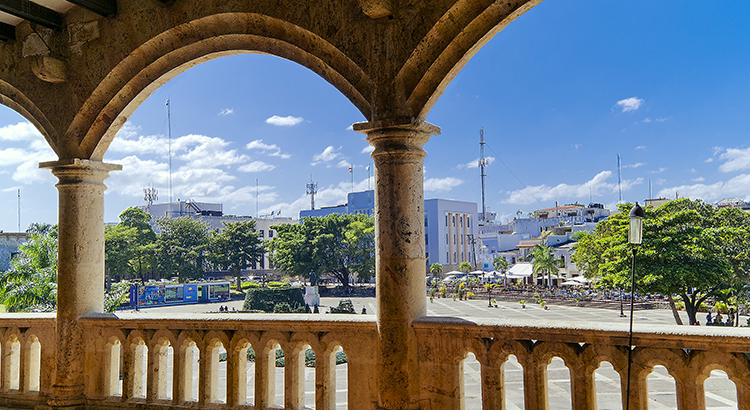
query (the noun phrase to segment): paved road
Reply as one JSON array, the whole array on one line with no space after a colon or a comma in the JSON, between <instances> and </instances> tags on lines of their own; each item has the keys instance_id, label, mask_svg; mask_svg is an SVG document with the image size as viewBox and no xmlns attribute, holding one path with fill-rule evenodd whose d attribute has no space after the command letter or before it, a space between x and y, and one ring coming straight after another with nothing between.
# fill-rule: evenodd
<instances>
[{"instance_id":1,"label":"paved road","mask_svg":"<svg viewBox=\"0 0 750 410\"><path fill-rule=\"evenodd\" d=\"M556 305L552 302L548 311L537 305L529 303L525 309L515 302L499 302L497 308L487 308L487 300L456 301L449 299L437 299L427 303L428 315L461 317L469 319L482 317L530 320L541 319L606 322L611 323L627 323L630 318L620 318L619 310L599 309ZM571 409L570 379L569 372L561 359L555 358L548 367L548 374L550 410ZM735 386L722 371L714 371L705 384L707 410L737 409ZM648 378L650 410L676 409L675 383L663 367L656 367ZM622 409L619 376L609 364L604 362L595 375L598 405L599 410ZM521 367L512 356L505 366L505 382L507 389L506 406L508 410L524 409L523 396L523 373ZM466 409L481 409L480 366L471 355L464 364ZM160 313L218 312L219 304L210 304L142 309L139 314L157 318ZM671 310L644 310L635 312L634 320L639 323L675 325ZM338 365L337 370L337 409L346 409L347 380L346 365ZM314 408L314 369L305 368L306 387L305 402L307 407ZM357 313L364 307L369 315L374 315L376 308L376 298L352 298ZM276 403L281 404L283 399L283 368L276 368ZM248 402L253 403L254 365L251 361L248 365ZM322 298L321 303L321 312L325 312L328 307L338 305L339 298ZM223 362L220 366L221 379L219 397L224 397L225 375L226 371ZM231 309L241 309L241 300L223 304ZM687 321L686 315L682 312L683 321ZM741 324L747 319L742 316Z\"/></svg>"}]
</instances>

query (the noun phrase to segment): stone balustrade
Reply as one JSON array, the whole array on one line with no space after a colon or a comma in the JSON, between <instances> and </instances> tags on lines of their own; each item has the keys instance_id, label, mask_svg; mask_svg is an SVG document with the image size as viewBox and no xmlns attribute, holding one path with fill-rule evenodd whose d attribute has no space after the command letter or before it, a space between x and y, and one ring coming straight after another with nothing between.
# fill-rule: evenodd
<instances>
[{"instance_id":1,"label":"stone balustrade","mask_svg":"<svg viewBox=\"0 0 750 410\"><path fill-rule=\"evenodd\" d=\"M315 409L335 409L336 405L335 351L342 349L348 355L348 409L367 409L377 402L376 390L377 324L373 316L323 315L204 314L166 316L150 319L144 314L122 313L87 315L81 320L85 337L85 362L87 408L221 408L274 408L275 350L280 347L285 355L284 388L284 409L304 408L304 352L309 348L315 352ZM626 391L628 331L624 325L563 322L478 319L470 321L456 318L424 317L413 322L419 346L420 401L425 409L463 409L464 402L462 361L472 352L481 365L481 396L484 409L504 409L505 395L503 365L512 354L523 367L524 402L527 410L548 409L546 367L554 357L562 358L570 373L572 409L596 409L595 372L602 362L609 362L620 375L622 391ZM750 333L744 328L726 328L635 325L630 409L647 409L646 378L655 365L665 366L674 379L679 410L705 409L703 383L712 370L723 370L736 387L739 409L750 408L750 365L745 352L750 352ZM55 317L50 314L4 314L0 319L0 405L21 409L44 405L52 389L55 354ZM251 347L255 353L253 383L248 383L247 352Z\"/></svg>"}]
</instances>

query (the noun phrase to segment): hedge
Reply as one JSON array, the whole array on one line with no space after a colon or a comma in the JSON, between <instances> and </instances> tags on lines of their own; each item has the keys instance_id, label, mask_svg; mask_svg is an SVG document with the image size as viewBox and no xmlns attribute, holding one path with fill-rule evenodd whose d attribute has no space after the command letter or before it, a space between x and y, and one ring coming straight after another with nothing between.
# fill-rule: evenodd
<instances>
[{"instance_id":1,"label":"hedge","mask_svg":"<svg viewBox=\"0 0 750 410\"><path fill-rule=\"evenodd\" d=\"M255 288L247 291L245 301L242 309L246 311L253 310L261 310L267 313L280 312L286 313L299 312L305 312L305 303L301 288ZM276 308L277 304L286 304Z\"/></svg>"}]
</instances>

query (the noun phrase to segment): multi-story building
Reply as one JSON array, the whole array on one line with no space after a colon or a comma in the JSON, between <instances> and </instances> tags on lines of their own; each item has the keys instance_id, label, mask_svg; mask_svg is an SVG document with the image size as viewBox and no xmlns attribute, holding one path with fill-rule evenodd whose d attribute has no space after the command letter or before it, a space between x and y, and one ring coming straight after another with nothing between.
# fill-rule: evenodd
<instances>
[{"instance_id":1,"label":"multi-story building","mask_svg":"<svg viewBox=\"0 0 750 410\"><path fill-rule=\"evenodd\" d=\"M426 262L429 266L435 262L445 266L448 270L456 269L462 262L468 262L474 265L476 261L475 256L476 251L480 245L478 236L476 234L478 216L476 203L471 202L443 199L427 199L425 203L425 224Z\"/></svg>"},{"instance_id":2,"label":"multi-story building","mask_svg":"<svg viewBox=\"0 0 750 410\"><path fill-rule=\"evenodd\" d=\"M475 251L479 246L476 222L478 218L477 203L444 199L429 199L424 202L426 252L425 256L427 266L436 263L445 265L447 269L455 269L463 262L475 263ZM350 193L347 197L347 204L321 208L316 210L305 210L300 212L300 218L315 216L324 216L335 213L346 214L360 213L372 215L374 207L374 190Z\"/></svg>"}]
</instances>

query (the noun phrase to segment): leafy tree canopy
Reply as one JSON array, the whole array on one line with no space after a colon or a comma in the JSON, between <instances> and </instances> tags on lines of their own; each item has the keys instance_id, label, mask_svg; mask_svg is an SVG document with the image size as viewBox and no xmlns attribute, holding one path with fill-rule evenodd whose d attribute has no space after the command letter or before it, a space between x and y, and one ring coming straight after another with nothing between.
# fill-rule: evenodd
<instances>
[{"instance_id":1,"label":"leafy tree canopy","mask_svg":"<svg viewBox=\"0 0 750 410\"><path fill-rule=\"evenodd\" d=\"M711 296L721 296L723 290L741 287L748 283L748 273L750 266L750 216L735 208L716 208L699 200L694 201L684 198L665 203L657 208L645 207L643 243L637 246L636 267L636 287L643 292L664 294L670 297L675 294L680 295L684 303L691 324L696 322L696 312L701 303ZM618 213L599 223L594 233L579 238L573 260L580 269L585 269L587 277L601 276L601 286L626 289L630 287L632 245L627 243L628 217L632 204L622 204Z\"/></svg>"},{"instance_id":2,"label":"leafy tree canopy","mask_svg":"<svg viewBox=\"0 0 750 410\"><path fill-rule=\"evenodd\" d=\"M190 279L197 279L202 277L205 265L208 259L209 239L209 225L203 221L186 217L176 218L177 219L161 218L156 221L161 231L157 238L156 245L156 264L162 275L167 276L177 276L180 282L185 282Z\"/></svg>"},{"instance_id":3,"label":"leafy tree canopy","mask_svg":"<svg viewBox=\"0 0 750 410\"><path fill-rule=\"evenodd\" d=\"M256 224L256 220L247 220L249 221L229 222L224 222L224 228L221 232L214 235L211 250L212 259L219 268L228 270L234 274L236 279L236 289L241 290L241 271L251 266L253 262L259 262L265 253L265 246L258 233L255 228Z\"/></svg>"},{"instance_id":4,"label":"leafy tree canopy","mask_svg":"<svg viewBox=\"0 0 750 410\"><path fill-rule=\"evenodd\" d=\"M307 277L312 270L318 278L324 275L333 276L347 288L351 275L356 274L362 280L369 279L374 273L374 218L360 214L347 215L333 214L325 217L312 217L304 218L301 224L272 226L279 234L268 243L272 260L276 268L293 275Z\"/></svg>"}]
</instances>

